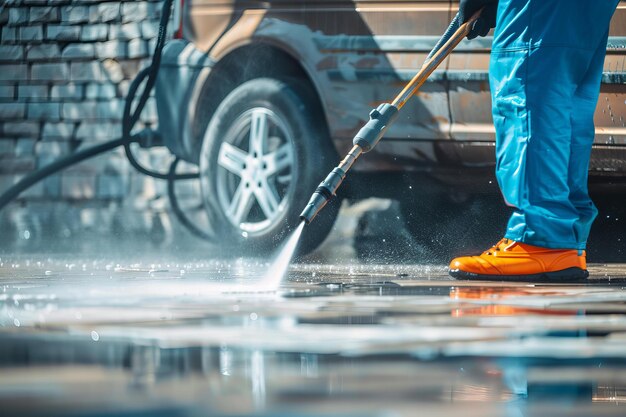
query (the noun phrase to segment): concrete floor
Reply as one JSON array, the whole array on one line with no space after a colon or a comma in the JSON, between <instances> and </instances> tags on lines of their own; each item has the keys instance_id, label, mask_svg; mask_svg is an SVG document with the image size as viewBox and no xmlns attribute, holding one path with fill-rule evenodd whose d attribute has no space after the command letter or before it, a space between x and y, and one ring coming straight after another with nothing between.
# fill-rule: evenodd
<instances>
[{"instance_id":1,"label":"concrete floor","mask_svg":"<svg viewBox=\"0 0 626 417\"><path fill-rule=\"evenodd\" d=\"M0 259L0 415L21 416L288 416L470 416L624 416L626 410L626 264L592 264L588 284L543 285L453 281L447 274L445 265L404 231L396 209L384 200L370 200L344 208L332 234L318 251L295 262L279 285L257 285L262 278L276 278L269 259L248 259L220 253L200 242L176 238L158 247L141 237L128 241L86 233L65 241L44 241L3 247ZM375 213L368 225L363 213Z\"/></svg>"},{"instance_id":2,"label":"concrete floor","mask_svg":"<svg viewBox=\"0 0 626 417\"><path fill-rule=\"evenodd\" d=\"M624 416L626 407L626 265L592 265L590 284L547 285L459 282L449 279L443 265L294 264L279 288L262 288L253 284L269 270L268 260L241 259L205 261L168 259L167 255L154 254L142 260L122 261L92 256L3 256L0 261L0 406L1 415L92 416L426 416L509 416Z\"/></svg>"}]
</instances>

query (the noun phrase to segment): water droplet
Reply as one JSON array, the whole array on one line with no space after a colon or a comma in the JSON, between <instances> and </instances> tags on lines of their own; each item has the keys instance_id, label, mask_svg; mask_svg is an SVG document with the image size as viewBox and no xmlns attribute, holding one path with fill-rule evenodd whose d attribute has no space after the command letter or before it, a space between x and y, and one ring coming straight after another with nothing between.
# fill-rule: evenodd
<instances>
[{"instance_id":1,"label":"water droplet","mask_svg":"<svg viewBox=\"0 0 626 417\"><path fill-rule=\"evenodd\" d=\"M28 238L29 240L31 235L29 230L25 230L23 233L23 235L24 239L28 240Z\"/></svg>"},{"instance_id":2,"label":"water droplet","mask_svg":"<svg viewBox=\"0 0 626 417\"><path fill-rule=\"evenodd\" d=\"M22 326L21 325L20 321L16 318L13 321L15 326L18 327Z\"/></svg>"},{"instance_id":3,"label":"water droplet","mask_svg":"<svg viewBox=\"0 0 626 417\"><path fill-rule=\"evenodd\" d=\"M257 320L258 316L257 314L253 312L254 313L250 313L249 318L250 316L250 319L254 321Z\"/></svg>"},{"instance_id":4,"label":"water droplet","mask_svg":"<svg viewBox=\"0 0 626 417\"><path fill-rule=\"evenodd\" d=\"M99 335L96 331L92 331L91 333L91 337L93 341L99 341Z\"/></svg>"}]
</instances>

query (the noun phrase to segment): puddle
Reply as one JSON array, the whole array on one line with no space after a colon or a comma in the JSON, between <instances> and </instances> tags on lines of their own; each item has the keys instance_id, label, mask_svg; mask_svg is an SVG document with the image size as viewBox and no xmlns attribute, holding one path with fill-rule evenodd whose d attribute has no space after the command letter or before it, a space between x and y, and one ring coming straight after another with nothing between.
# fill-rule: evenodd
<instances>
[{"instance_id":1,"label":"puddle","mask_svg":"<svg viewBox=\"0 0 626 417\"><path fill-rule=\"evenodd\" d=\"M626 396L626 315L625 266L593 266L590 285L546 285L467 282L452 281L442 265L292 265L286 279L276 288L259 289L256 285L270 267L266 260L199 261L150 263L134 262L70 258L49 260L0 260L0 407L14 415L128 416L133 415L377 416L444 415L460 414L487 416L625 415Z\"/></svg>"}]
</instances>

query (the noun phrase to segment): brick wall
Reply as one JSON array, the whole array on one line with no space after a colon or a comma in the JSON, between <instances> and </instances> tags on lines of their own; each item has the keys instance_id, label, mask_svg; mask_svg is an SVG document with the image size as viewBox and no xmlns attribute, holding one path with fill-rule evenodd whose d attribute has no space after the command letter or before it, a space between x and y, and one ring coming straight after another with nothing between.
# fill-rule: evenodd
<instances>
[{"instance_id":1,"label":"brick wall","mask_svg":"<svg viewBox=\"0 0 626 417\"><path fill-rule=\"evenodd\" d=\"M128 86L138 70L147 65L155 44L161 8L161 1L29 0L3 0L0 10L0 186L0 193L25 174L79 148L121 136L121 115ZM114 229L135 232L137 228L148 230L155 227L155 219L168 223L163 184L135 173L129 166L120 149L106 155L71 168L45 181L24 194L18 203L0 213L0 226L6 238L29 240L33 237L48 234L67 237L89 228L105 232ZM163 150L141 151L140 159L160 169L167 167L168 153ZM156 124L156 109L152 98L143 113L139 127Z\"/></svg>"}]
</instances>

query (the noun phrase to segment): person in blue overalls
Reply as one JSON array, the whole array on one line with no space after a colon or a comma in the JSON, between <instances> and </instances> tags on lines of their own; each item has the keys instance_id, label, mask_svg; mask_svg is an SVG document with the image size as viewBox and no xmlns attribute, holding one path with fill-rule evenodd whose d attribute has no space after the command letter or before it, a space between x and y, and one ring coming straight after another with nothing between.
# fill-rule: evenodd
<instances>
[{"instance_id":1,"label":"person in blue overalls","mask_svg":"<svg viewBox=\"0 0 626 417\"><path fill-rule=\"evenodd\" d=\"M489 73L493 116L496 133L496 176L506 203L514 208L503 239L481 255L456 258L450 264L449 273L456 278L520 280L574 280L587 278L585 247L591 225L598 212L588 194L587 179L590 154L595 132L593 118L599 94L610 21L619 1L611 0L460 0L460 18L466 22L476 11L483 8L468 37L484 36L495 26Z\"/></svg>"}]
</instances>

